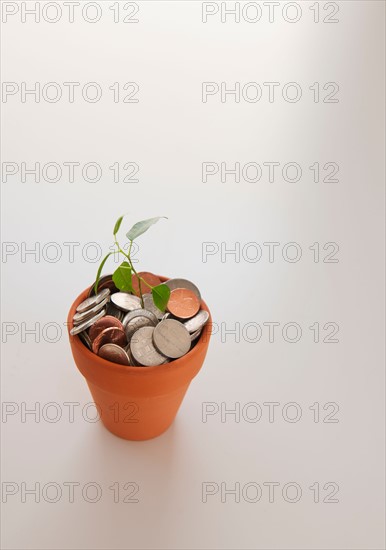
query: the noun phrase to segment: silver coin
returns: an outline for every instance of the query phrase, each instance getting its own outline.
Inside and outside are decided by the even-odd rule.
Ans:
[[[143,366],[155,366],[163,364],[168,361],[167,357],[158,352],[153,343],[153,333],[155,329],[152,327],[142,327],[136,331],[131,340],[130,345],[131,352],[133,357],[136,362]]]
[[[125,331],[128,342],[129,341],[137,330],[140,328],[147,326],[154,327],[155,325],[153,321],[146,317],[142,316],[138,316],[130,320],[125,326]]]
[[[208,320],[209,318],[209,314],[208,312],[204,310],[200,310],[195,316],[184,322],[184,324],[187,329],[190,333],[193,333],[199,330],[201,330]]]
[[[87,298],[81,303],[77,306],[76,310],[78,313],[82,313],[87,311],[93,308],[98,304],[110,296],[110,289],[104,289],[96,295]]]
[[[93,317],[76,326],[73,327],[70,332],[71,335],[75,335],[87,329],[98,320],[103,317],[106,313],[106,309],[103,309]]]
[[[116,344],[111,343],[107,343],[100,347],[98,351],[98,355],[103,358],[109,361],[120,364],[125,365],[130,365],[130,360],[128,355],[124,348],[121,347]]]
[[[123,319],[125,315],[125,312],[122,311],[117,308],[109,301],[106,308],[107,314],[115,317],[122,322]]]
[[[194,292],[199,299],[201,300],[201,295],[199,290],[197,286],[189,280],[181,278],[174,278],[166,281],[165,284],[171,289],[169,290],[173,290],[177,288],[183,288],[188,289]]]
[[[189,351],[191,344],[190,334],[182,322],[172,319],[167,319],[161,322],[154,328],[153,341],[155,346],[160,353],[170,358],[177,358],[183,356]]]
[[[164,312],[159,309],[154,303],[153,297],[151,293],[143,294],[144,308],[147,310],[153,313],[157,318],[158,319],[162,319],[163,315],[164,317]]]
[[[172,315],[168,312],[166,312],[163,316],[161,320],[164,320],[170,317]]]
[[[92,346],[91,341],[87,332],[85,331],[83,331],[79,333],[79,338],[81,339],[85,346],[92,350]]]
[[[194,342],[200,335],[202,331],[202,329],[198,329],[198,330],[191,334],[190,333],[191,342]]]
[[[77,325],[91,318],[97,314],[107,303],[109,299],[109,295],[106,298],[90,309],[88,309],[82,312],[78,312],[74,314],[73,321],[75,325]]]
[[[130,364],[130,365],[135,366],[136,364],[136,363],[132,355],[130,347],[130,343],[129,342],[125,348],[124,348],[129,358]]]
[[[158,320],[154,313],[151,312],[145,309],[139,308],[138,308],[126,314],[123,319],[122,323],[124,327],[133,319],[137,317],[145,317],[152,321],[154,327],[157,324]]]
[[[123,292],[118,292],[111,295],[111,302],[119,309],[126,312],[141,308],[141,301],[139,297]]]

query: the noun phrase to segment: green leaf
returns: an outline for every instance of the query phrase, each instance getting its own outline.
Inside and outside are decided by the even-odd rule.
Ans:
[[[157,286],[152,288],[152,294],[154,303],[160,310],[164,312],[166,308],[170,295],[170,290],[168,286],[164,284],[161,284]]]
[[[112,278],[115,285],[120,291],[125,292],[132,292],[132,270],[128,262],[124,261],[116,270],[113,274]]]
[[[122,221],[124,217],[124,215],[122,215],[116,222],[114,227],[113,234],[115,236],[119,230]]]
[[[163,216],[152,218],[138,222],[134,225],[126,235],[129,240],[132,241],[145,232],[154,224],[160,219],[163,218],[167,219],[165,216]]]
[[[101,263],[98,269],[96,277],[96,280],[94,284],[94,290],[95,294],[97,294],[98,286],[99,281],[102,270],[108,258],[114,252],[109,252],[104,258]]]

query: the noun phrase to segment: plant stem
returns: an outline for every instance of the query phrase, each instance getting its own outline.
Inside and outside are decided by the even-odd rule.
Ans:
[[[132,270],[136,276],[139,284],[139,289],[141,304],[142,308],[144,308],[144,304],[142,292],[141,283],[142,278],[138,276],[138,274],[133,265],[130,255],[132,245],[132,241],[130,241],[130,245],[129,248],[128,253],[125,253],[121,248],[115,236],[115,243],[119,252],[124,255],[127,259],[129,263]]]
[[[138,274],[135,269],[132,262],[131,258],[130,257],[130,262],[132,269],[134,272],[137,278],[139,286],[139,290],[142,307],[144,307],[143,296],[142,292],[141,281],[143,281],[145,282],[143,278],[138,276]],[[128,256],[130,256],[130,254],[132,246],[133,241],[130,241],[129,249],[128,252]]]

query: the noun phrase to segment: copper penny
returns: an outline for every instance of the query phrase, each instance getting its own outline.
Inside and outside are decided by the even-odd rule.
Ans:
[[[123,329],[123,325],[119,319],[115,317],[110,315],[106,315],[100,319],[96,322],[90,327],[88,335],[92,343],[100,333],[107,328],[114,327],[118,328]]]
[[[142,294],[145,294],[151,292],[151,287],[157,286],[161,284],[159,277],[149,272],[139,272],[138,274],[145,282],[141,281],[141,286]],[[140,297],[139,284],[138,277],[135,275],[132,276],[132,281],[133,293]],[[148,284],[145,283],[150,283]]]
[[[110,327],[105,329],[101,332],[99,334],[92,343],[92,351],[98,355],[99,348],[108,343],[115,344],[121,346],[125,346],[127,343],[127,339],[124,330],[120,328],[114,327]]]
[[[130,359],[126,351],[121,347],[115,344],[109,343],[102,346],[99,350],[98,355],[103,358],[109,361],[120,364],[125,365],[130,365]]]
[[[181,319],[188,319],[194,316],[199,311],[200,307],[200,301],[196,294],[191,290],[184,288],[177,288],[172,290],[170,296],[167,306],[168,311],[173,315]]]
[[[106,275],[102,277],[101,277],[98,283],[98,293],[105,289],[109,289],[111,294],[116,292],[119,290],[115,285],[112,279],[112,275]],[[95,295],[94,287],[95,283],[95,281],[92,286],[90,288],[88,296],[90,297]]]

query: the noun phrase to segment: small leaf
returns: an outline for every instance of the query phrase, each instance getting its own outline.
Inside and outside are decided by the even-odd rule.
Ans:
[[[163,218],[168,219],[164,216],[159,216],[161,217],[157,217],[144,220],[141,221],[136,223],[130,230],[126,235],[129,240],[132,241],[145,232],[154,224],[160,219]]]
[[[124,217],[124,215],[122,215],[116,222],[114,227],[113,234],[115,236],[119,230],[122,221]]]
[[[108,258],[113,252],[109,252],[104,258],[101,263],[98,269],[96,277],[96,280],[94,284],[94,290],[95,294],[97,294],[98,286],[99,281],[102,270]]]
[[[161,284],[157,286],[152,288],[152,294],[154,303],[158,308],[159,309],[164,312],[166,308],[170,295],[170,290],[168,286],[164,284]]]
[[[132,292],[132,271],[130,266],[128,262],[123,262],[116,270],[113,274],[112,278],[115,285],[120,291],[125,292]]]

